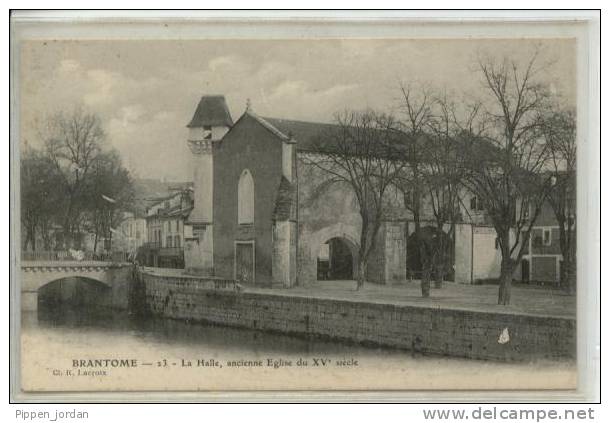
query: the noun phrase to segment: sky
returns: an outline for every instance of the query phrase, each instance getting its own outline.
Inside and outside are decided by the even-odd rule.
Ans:
[[[348,40],[265,40],[65,41],[28,41],[21,44],[19,83],[21,141],[33,146],[42,145],[37,129],[43,121],[59,111],[68,112],[79,106],[100,116],[106,133],[106,142],[120,152],[125,165],[138,177],[185,181],[192,179],[186,127],[202,95],[224,94],[234,120],[242,116],[249,98],[254,112],[262,116],[332,123],[334,114],[347,109],[358,110],[369,108],[397,113],[401,83],[444,90],[459,98],[482,94],[481,78],[476,69],[477,58],[483,55],[506,57],[519,61],[526,60],[536,48],[540,51],[539,62],[545,69],[538,77],[569,105],[575,105],[576,89],[576,42],[570,39],[522,40],[420,40],[413,39],[391,40],[352,39]]]

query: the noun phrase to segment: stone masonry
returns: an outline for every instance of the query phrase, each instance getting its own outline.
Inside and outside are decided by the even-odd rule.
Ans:
[[[439,309],[406,305],[399,305],[328,299],[295,297],[286,292],[268,293],[243,292],[229,281],[196,281],[149,274],[143,274],[146,291],[146,302],[151,313],[159,316],[303,336],[312,336],[371,345],[388,346],[426,354],[437,354],[471,358],[507,361],[525,361],[538,358],[576,358],[576,323],[574,319],[566,318]],[[499,340],[504,329],[508,329],[509,341],[501,344]]]

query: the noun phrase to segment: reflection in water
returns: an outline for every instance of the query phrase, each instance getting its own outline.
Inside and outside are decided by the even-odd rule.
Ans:
[[[111,291],[110,287],[98,281],[92,279],[79,277],[70,277],[66,278],[62,278],[45,285],[38,290],[38,302],[49,308],[53,307],[57,308],[64,304],[71,304],[76,306],[85,307],[92,304],[105,305],[109,303]]]
[[[386,349],[365,347],[343,343],[310,338],[305,338],[238,328],[219,326],[203,323],[148,316],[137,316],[124,311],[92,306],[84,307],[76,307],[65,304],[58,306],[46,306],[42,304],[37,313],[24,313],[22,317],[22,327],[26,330],[39,330],[53,333],[58,336],[68,336],[74,339],[74,335],[86,335],[94,338],[99,336],[107,339],[110,344],[115,337],[120,337],[123,343],[127,335],[128,343],[148,344],[152,347],[160,345],[180,345],[182,349],[191,349],[196,355],[209,350],[229,352],[300,354],[314,353],[354,353],[358,352],[377,355],[390,353]],[[393,351],[392,353],[409,354],[405,352]]]
[[[155,390],[244,389],[258,389],[262,386],[290,389],[451,389],[457,388],[480,389],[513,389],[517,387],[539,389],[574,386],[576,378],[574,362],[556,362],[506,363],[424,355],[413,356],[410,352],[387,348],[375,348],[317,339],[310,339],[272,333],[154,317],[140,317],[126,312],[90,306],[74,307],[64,303],[59,307],[46,307],[40,303],[38,313],[22,312],[22,374],[24,385],[36,390],[40,388],[63,390],[78,389],[113,389],[115,383],[127,384],[121,386]],[[47,369],[70,368],[72,360],[97,358],[137,359],[139,363],[167,361],[172,371],[140,366],[127,373],[112,371],[110,376],[93,382],[88,379],[54,377]],[[213,359],[224,365],[223,370],[199,368],[195,371],[181,369],[180,364],[183,359],[196,361]],[[289,367],[289,373],[276,372],[275,367],[266,367],[270,359],[290,360],[294,363],[301,359],[310,360],[309,368]],[[335,365],[322,369],[312,365],[313,358],[323,358],[333,361],[358,361],[357,367],[349,368]],[[264,364],[256,371],[243,372],[227,363],[258,359]],[[124,374],[130,378],[127,383],[118,378]],[[40,382],[40,374],[47,378]]]

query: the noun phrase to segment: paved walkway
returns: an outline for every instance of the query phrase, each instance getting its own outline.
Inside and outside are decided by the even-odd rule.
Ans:
[[[468,285],[445,282],[442,289],[431,289],[431,298],[421,298],[420,281],[395,283],[391,285],[382,285],[367,283],[359,290],[355,289],[356,281],[320,281],[290,289],[276,289],[252,287],[244,287],[244,291],[280,295],[321,298],[368,302],[468,310],[501,313],[522,314],[574,318],[576,314],[576,297],[568,295],[559,290],[548,288],[515,284],[512,289],[511,305],[501,306],[497,304],[498,285]],[[152,273],[165,276],[185,276],[183,269],[149,268],[145,269]]]
[[[307,286],[288,289],[246,288],[248,292],[262,292],[280,295],[298,296],[384,303],[409,305],[427,307],[433,307],[503,313],[536,315],[540,316],[571,317],[576,317],[576,297],[568,295],[559,290],[532,286],[516,285],[512,287],[511,305],[503,306],[497,304],[498,285],[468,285],[445,282],[442,289],[431,288],[430,298],[421,298],[420,281],[405,282],[388,285],[382,285],[367,283],[359,290],[355,289],[356,281],[318,281]]]

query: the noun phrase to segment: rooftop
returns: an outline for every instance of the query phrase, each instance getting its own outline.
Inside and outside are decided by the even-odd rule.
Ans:
[[[204,96],[202,97],[192,118],[187,127],[190,128],[208,126],[226,126],[231,127],[233,123],[224,95],[213,95],[211,96]]]
[[[260,118],[275,128],[282,134],[285,139],[292,139],[296,140],[298,150],[307,151],[319,151],[320,139],[324,139],[324,133],[337,128],[337,125],[326,123],[310,122],[266,117]]]
[[[313,122],[265,117],[260,117],[250,112],[246,112],[256,119],[265,127],[281,139],[285,141],[291,140],[295,143],[299,151],[310,152],[329,152],[336,151],[338,140],[341,136],[339,131],[343,128],[336,124],[329,123]],[[382,130],[371,129],[381,134]],[[377,154],[384,154],[380,149]],[[357,151],[357,146],[354,151]],[[376,154],[371,152],[370,154]]]

